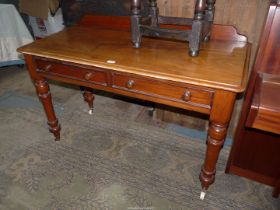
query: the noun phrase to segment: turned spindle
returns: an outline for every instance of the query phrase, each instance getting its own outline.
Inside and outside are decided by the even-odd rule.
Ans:
[[[195,9],[194,18],[192,25],[192,30],[190,35],[189,44],[189,55],[193,57],[198,56],[200,47],[200,43],[203,35],[203,30],[205,13],[206,5],[206,0],[197,0],[196,3]]]
[[[149,0],[149,13],[151,17],[151,26],[155,27],[159,27],[158,19],[159,11],[158,7],[157,6],[157,1],[155,0]]]
[[[131,19],[131,23],[132,37],[132,41],[135,48],[140,48],[141,42],[141,30],[140,32],[141,17],[140,13],[141,7],[141,0],[132,0],[131,3],[131,14],[132,12]]]

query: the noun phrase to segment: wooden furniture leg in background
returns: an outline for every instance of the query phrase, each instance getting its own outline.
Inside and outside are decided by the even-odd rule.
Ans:
[[[151,17],[151,26],[153,27],[157,27],[159,26],[158,19],[159,14],[159,10],[157,6],[157,0],[149,0],[149,14]]]
[[[43,105],[48,121],[49,129],[50,133],[51,131],[55,137],[55,141],[59,141],[60,139],[60,132],[61,128],[57,118],[53,107],[51,95],[48,83],[44,78],[37,74],[36,70],[36,66],[33,60],[33,57],[29,55],[25,55],[25,59],[31,79],[33,80],[36,90],[38,96]]]
[[[279,180],[278,180],[276,185],[275,186],[274,190],[273,191],[273,195],[272,193],[273,197],[278,198],[280,194],[280,177]]]
[[[200,47],[201,38],[203,34],[203,27],[205,16],[206,4],[206,0],[197,0],[196,2],[194,18],[193,20],[191,33],[189,43],[189,55],[192,56],[198,56]]]
[[[88,111],[91,116],[93,113],[93,105],[94,97],[93,90],[90,88],[85,87],[84,90],[83,96],[85,101],[88,103],[89,107],[89,111]]]
[[[209,41],[210,39],[212,28],[211,30],[213,22],[214,21],[215,7],[216,0],[206,0],[206,4],[205,19],[208,20],[204,23],[207,24],[207,30],[209,31],[207,35],[205,36],[204,41]]]
[[[210,115],[208,134],[207,141],[207,150],[205,160],[200,175],[200,179],[202,186],[203,191],[201,193],[200,197],[203,201],[206,193],[205,190],[207,190],[209,186],[213,183],[215,179],[216,165],[218,159],[219,153],[223,145],[224,141],[226,137],[228,127],[231,117],[236,97],[236,93],[224,91],[216,91]]]
[[[141,17],[140,13],[141,7],[141,0],[131,0],[131,14],[132,12],[131,19],[131,28],[132,34],[131,32],[133,45],[136,48],[140,48],[142,35],[141,34],[140,27]]]

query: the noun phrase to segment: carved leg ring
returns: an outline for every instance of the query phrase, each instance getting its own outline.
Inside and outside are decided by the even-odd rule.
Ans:
[[[223,146],[227,131],[227,125],[221,125],[214,122],[211,122],[209,127],[207,143],[208,143],[207,150],[207,156],[205,162],[205,164],[201,171],[200,178],[202,182],[202,187],[207,190],[209,186],[214,182],[216,170],[215,171],[216,165],[216,161],[217,163],[219,153],[222,147]]]
[[[85,88],[83,95],[85,101],[88,103],[89,107],[89,114],[92,115],[93,113],[93,106],[94,96],[92,92],[92,89],[88,88]]]
[[[53,106],[52,102],[51,95],[47,81],[43,79],[41,79],[35,81],[35,85],[37,92],[39,98],[43,105],[45,112],[47,116],[49,128],[49,131],[53,133],[56,141],[60,140],[60,132],[61,128],[57,118],[56,117]]]
[[[205,163],[201,170],[200,177],[199,177],[202,184],[202,189],[203,191],[201,192],[200,199],[203,200],[206,194],[206,191],[210,185],[214,182],[215,178],[216,168],[216,163],[218,159],[219,153],[224,143],[224,140],[226,136],[227,130],[227,125],[223,125],[215,123],[216,122],[211,122],[210,125],[208,133],[207,142],[207,151]]]

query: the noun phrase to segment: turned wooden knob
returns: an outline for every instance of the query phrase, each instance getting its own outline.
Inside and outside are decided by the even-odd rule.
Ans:
[[[127,88],[131,89],[131,87],[132,89],[135,83],[134,80],[129,80],[127,83]]]
[[[52,67],[52,64],[49,64],[45,66],[44,70],[46,71],[50,71]]]
[[[94,74],[91,72],[87,72],[89,73],[86,73],[84,77],[86,81],[87,80],[90,80],[93,76]]]
[[[191,92],[188,90],[186,90],[182,98],[183,98],[184,101],[189,101],[191,98]]]

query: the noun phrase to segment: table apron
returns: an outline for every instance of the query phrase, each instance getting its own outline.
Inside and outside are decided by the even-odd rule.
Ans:
[[[35,57],[36,68],[36,72],[43,77],[64,82],[102,90],[150,101],[184,109],[196,111],[207,114],[210,114],[211,106],[214,93],[213,89],[193,85],[169,80],[160,79],[148,76],[144,76],[136,74],[121,72],[109,69],[105,69],[92,66],[86,66],[73,63],[63,62],[56,60],[52,60]]]

